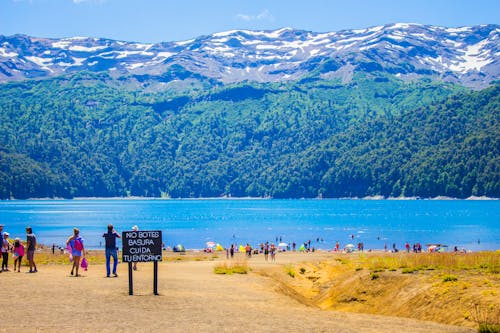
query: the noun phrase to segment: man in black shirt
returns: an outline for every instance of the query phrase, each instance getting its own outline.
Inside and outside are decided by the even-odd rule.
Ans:
[[[36,236],[34,235],[31,227],[27,227],[26,229],[27,239],[27,258],[29,263],[29,267],[30,267],[29,273],[36,273],[37,269],[36,264],[34,260],[34,255],[36,248],[37,241],[36,240]]]
[[[113,256],[113,276],[116,277],[118,276],[116,272],[118,261],[116,242],[116,238],[120,238],[120,235],[114,230],[113,225],[109,224],[107,233],[104,233],[103,236],[105,239],[105,251],[106,261],[107,277],[110,277],[110,260]]]

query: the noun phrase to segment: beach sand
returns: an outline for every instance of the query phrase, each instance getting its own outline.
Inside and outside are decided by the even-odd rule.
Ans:
[[[134,296],[128,296],[128,272],[126,263],[118,265],[118,278],[106,278],[104,264],[90,265],[89,270],[82,272],[83,277],[70,277],[70,265],[39,265],[39,272],[34,274],[26,273],[27,268],[23,266],[21,273],[5,272],[0,274],[0,282],[3,304],[0,319],[0,332],[71,332],[236,332],[438,332],[475,332],[472,329],[404,318],[331,311],[307,306],[277,290],[277,285],[273,280],[256,272],[282,264],[304,260],[304,254],[289,253],[285,255],[279,255],[276,263],[265,262],[262,255],[251,258],[247,264],[254,269],[247,274],[222,275],[214,274],[214,265],[226,260],[224,253],[212,261],[186,260],[172,260],[159,263],[158,296],[153,295],[153,263],[140,263],[138,271],[134,272]],[[320,253],[314,259],[321,260]]]

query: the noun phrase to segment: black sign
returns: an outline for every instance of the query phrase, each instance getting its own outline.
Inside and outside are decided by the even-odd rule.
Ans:
[[[162,261],[162,231],[122,231],[123,257],[123,262],[143,262]]]

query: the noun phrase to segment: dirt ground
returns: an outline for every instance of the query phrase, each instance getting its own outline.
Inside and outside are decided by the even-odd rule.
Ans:
[[[275,332],[455,332],[475,332],[471,329],[403,318],[332,311],[307,306],[279,291],[276,283],[255,271],[305,259],[299,256],[280,256],[276,263],[265,262],[262,256],[250,259],[249,265],[257,269],[246,274],[222,275],[214,274],[214,266],[225,258],[219,258],[214,261],[184,260],[159,262],[158,296],[153,295],[153,263],[140,263],[138,271],[134,272],[134,296],[128,295],[128,266],[120,263],[117,278],[106,278],[104,264],[91,265],[81,278],[71,277],[69,265],[40,265],[38,273],[31,274],[24,272],[5,272],[0,274],[0,287],[2,291],[3,309],[0,319],[0,332],[67,332],[76,330],[80,332]]]

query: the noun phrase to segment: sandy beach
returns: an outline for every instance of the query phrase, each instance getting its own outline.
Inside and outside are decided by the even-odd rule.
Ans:
[[[81,332],[206,332],[210,331],[225,332],[274,332],[278,331],[297,332],[475,332],[472,329],[404,318],[323,310],[316,307],[306,305],[280,291],[275,281],[258,272],[275,269],[284,264],[309,260],[302,254],[291,253],[278,256],[276,263],[265,262],[263,255],[254,257],[247,262],[252,269],[248,274],[220,275],[214,273],[214,265],[226,260],[223,254],[212,260],[167,260],[159,263],[159,296],[153,296],[153,263],[140,263],[138,271],[134,272],[134,296],[128,296],[127,264],[118,265],[118,278],[106,278],[104,264],[92,264],[82,277],[70,277],[70,265],[52,264],[39,265],[39,272],[35,274],[26,273],[26,267],[22,267],[23,272],[5,272],[0,275],[2,297],[6,302],[0,321],[0,332],[68,332],[77,330]],[[313,260],[320,260],[323,255],[319,254]]]

